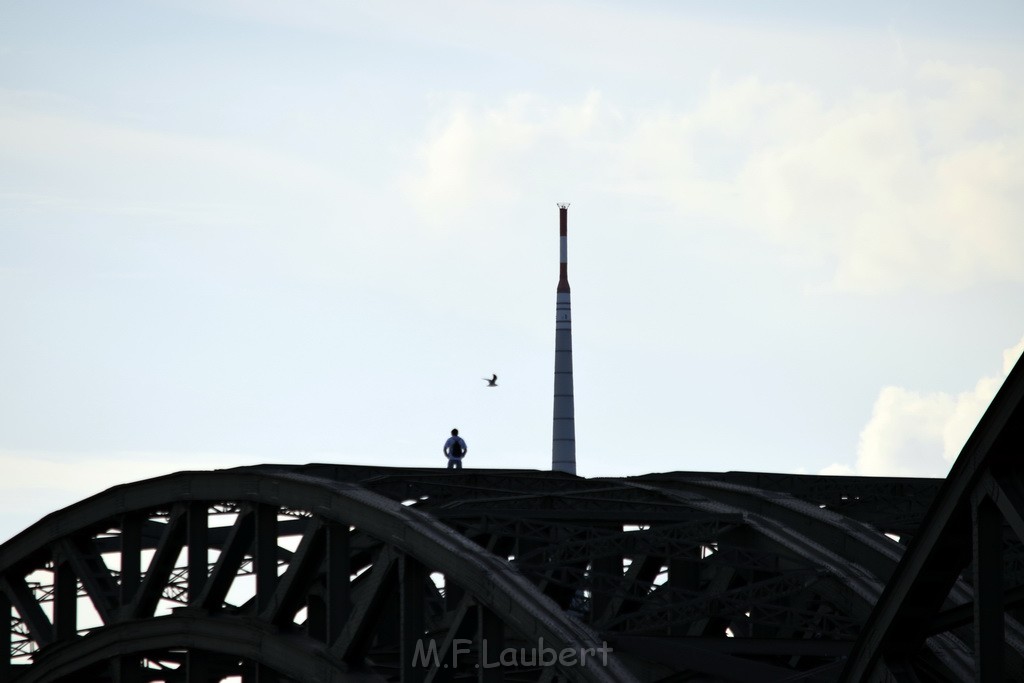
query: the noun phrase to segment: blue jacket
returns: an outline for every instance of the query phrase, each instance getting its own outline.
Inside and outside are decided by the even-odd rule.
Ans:
[[[457,442],[461,445],[463,457],[469,451],[465,441],[459,436],[451,436],[445,443],[443,449],[444,454],[449,457],[455,457],[450,455],[450,450],[453,444]]]

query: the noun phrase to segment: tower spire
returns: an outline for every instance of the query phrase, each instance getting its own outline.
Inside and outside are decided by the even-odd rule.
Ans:
[[[576,474],[573,383],[570,299],[570,290],[567,274],[567,217],[568,203],[559,203],[560,231],[560,262],[559,279],[556,291],[556,318],[552,464],[552,470]]]

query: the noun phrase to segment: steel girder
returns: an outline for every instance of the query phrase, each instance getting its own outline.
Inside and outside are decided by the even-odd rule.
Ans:
[[[451,669],[407,666],[416,641],[425,635],[443,659],[461,640],[474,642],[463,662],[479,663],[481,637],[518,647],[539,640],[577,649],[596,648],[606,639],[615,648],[613,680],[682,680],[696,675],[723,680],[831,680],[878,594],[884,578],[869,579],[901,546],[855,521],[852,528],[869,536],[856,555],[831,549],[838,527],[813,503],[787,500],[788,517],[765,501],[780,496],[715,479],[714,475],[671,475],[663,481],[581,479],[544,472],[404,470],[331,466],[263,467],[207,473],[186,473],[117,488],[50,516],[0,548],[0,591],[16,615],[13,664],[9,680],[56,680],[77,661],[99,680],[211,680],[230,675],[276,680],[347,680],[358,672],[400,676],[405,681],[459,679]],[[554,670],[515,666],[485,671],[492,680],[541,680]],[[271,654],[291,647],[316,665],[287,668]],[[609,670],[571,668],[556,674],[563,678],[598,675]],[[531,621],[538,613],[560,625],[552,632]],[[224,637],[187,639],[187,632],[214,633],[222,624]],[[495,577],[506,578],[500,600],[493,597]],[[96,613],[95,622],[82,628],[84,612]],[[250,588],[235,597],[236,587],[247,582]],[[118,658],[107,657],[116,641]],[[441,551],[453,564],[438,561]]]
[[[943,664],[952,659],[968,659],[971,666],[963,678],[985,683],[1024,679],[1024,634],[1021,627],[1024,611],[1024,574],[1021,570],[1021,548],[1024,543],[1024,364],[1018,361],[965,445],[869,620],[844,669],[843,681],[913,681],[944,680]],[[959,650],[941,650],[942,662],[937,662],[927,655],[928,645],[951,634],[963,643]]]
[[[534,680],[539,667],[518,651],[537,650],[542,661],[557,655],[545,670],[567,681],[634,681],[614,654],[602,662],[599,636],[554,604],[505,562],[433,518],[355,485],[286,472],[239,471],[183,473],[116,488],[55,513],[0,547],[0,592],[9,612],[17,615],[10,636],[24,655],[0,661],[0,675],[4,681],[217,681],[234,676],[246,681],[364,681],[398,676],[404,681],[454,680],[481,672],[485,679]],[[104,553],[99,550],[112,537],[118,537],[117,552]],[[220,527],[216,516],[229,518]]]
[[[998,435],[982,442],[972,481],[935,500],[957,499],[939,532],[922,523],[941,482],[934,480],[685,472],[621,479],[584,479],[554,472],[412,469],[331,465],[267,466],[179,474],[121,486],[50,515],[0,547],[0,605],[12,618],[6,659],[0,658],[0,681],[246,681],[656,681],[836,681],[846,665],[846,681],[869,675],[881,680],[967,680],[979,662],[1010,677],[1020,670],[1020,599],[1024,597],[1023,490],[1015,466],[989,456],[1016,448],[1013,410],[981,431]],[[542,640],[551,651],[596,652],[606,642],[614,649],[606,664],[547,666],[527,656]],[[908,580],[904,551],[910,538],[911,548],[934,547]],[[954,568],[933,564],[950,547],[958,553]],[[974,591],[997,581],[1002,591]]]

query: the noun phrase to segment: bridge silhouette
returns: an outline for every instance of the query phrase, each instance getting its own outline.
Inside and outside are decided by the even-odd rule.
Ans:
[[[0,546],[0,607],[10,615],[0,682],[244,682],[641,681],[1024,681],[1024,477],[1024,369],[1017,364],[945,479],[842,477],[732,472],[675,472],[624,478],[582,478],[561,472],[385,468],[318,464],[185,472],[115,487],[49,515]]]

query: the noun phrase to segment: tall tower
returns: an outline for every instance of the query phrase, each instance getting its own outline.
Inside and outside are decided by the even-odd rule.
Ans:
[[[573,382],[570,295],[570,289],[567,276],[567,203],[558,204],[560,219],[560,268],[556,299],[556,324],[555,347],[554,392],[552,470],[576,474]]]

